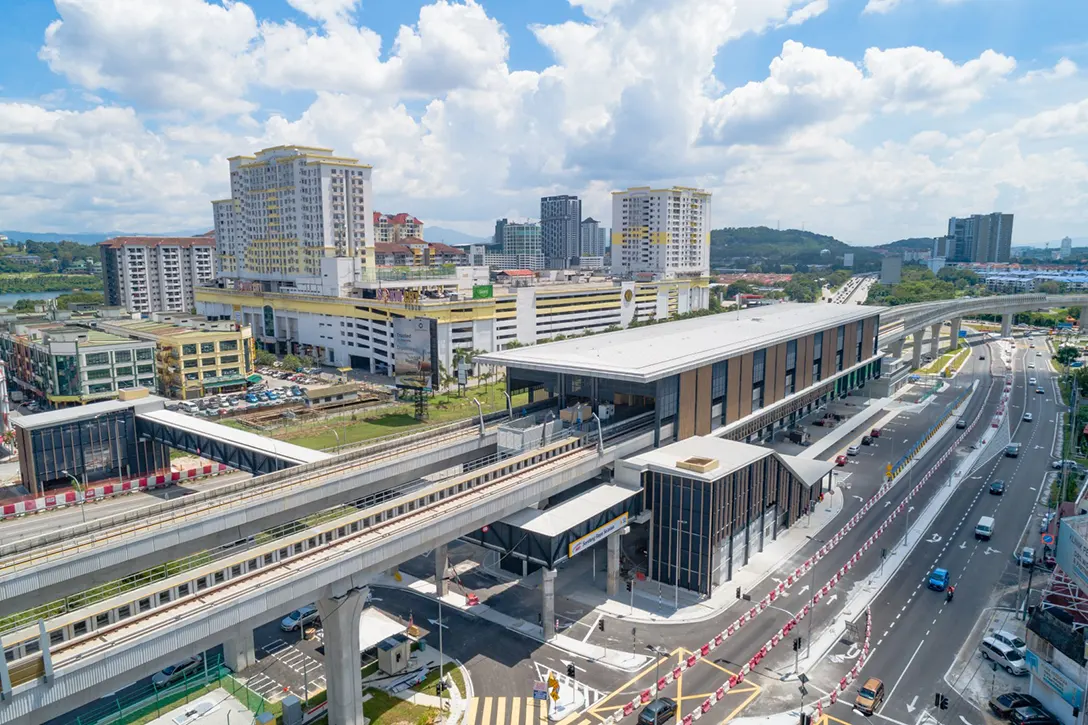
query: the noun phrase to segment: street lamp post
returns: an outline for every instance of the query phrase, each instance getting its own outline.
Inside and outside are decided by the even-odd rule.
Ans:
[[[679,586],[680,564],[681,543],[682,533],[682,525],[688,523],[684,520],[678,519],[677,524],[676,557],[676,570],[674,584],[674,609],[678,610],[678,596]]]
[[[809,601],[810,605],[808,633],[806,645],[806,661],[809,657],[811,648],[812,631],[812,627],[815,614],[814,608],[815,590],[815,582],[816,564],[814,561],[811,568],[810,589],[810,594]],[[806,538],[818,544],[827,544],[824,540],[818,539],[812,536],[807,536]]]
[[[81,485],[78,479],[67,470],[62,470],[61,473],[69,478],[72,482],[79,496],[79,507],[80,509],[82,522],[86,524],[85,509],[84,511],[85,499],[85,487]]]
[[[655,677],[654,681],[655,687],[659,681],[659,666],[661,658],[668,655],[668,652],[659,646],[653,645],[646,645],[646,649],[650,651],[656,655],[655,660]]]
[[[336,453],[339,453],[341,449],[341,440],[339,435],[335,428],[331,429],[335,436],[337,441],[336,448]]]

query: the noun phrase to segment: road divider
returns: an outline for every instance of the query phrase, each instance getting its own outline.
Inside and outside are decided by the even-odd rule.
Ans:
[[[83,495],[82,502],[89,503],[113,497],[137,492],[164,488],[184,482],[222,474],[234,470],[225,465],[217,463],[167,474],[128,480],[119,483],[87,488]],[[81,504],[81,498],[78,491],[69,491],[63,493],[19,500],[14,502],[4,503],[0,509],[0,519],[5,520],[31,514]]]

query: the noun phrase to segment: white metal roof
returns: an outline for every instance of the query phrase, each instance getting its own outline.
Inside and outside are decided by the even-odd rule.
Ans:
[[[658,448],[649,450],[631,458],[625,459],[624,463],[640,468],[651,468],[660,472],[667,472],[690,479],[713,481],[769,456],[776,455],[775,451],[771,449],[713,436],[695,436]],[[717,459],[719,466],[704,473],[681,468],[676,463],[694,457]]]
[[[97,416],[120,411],[135,407],[139,410],[144,407],[161,408],[167,403],[167,399],[157,396],[149,395],[144,397],[127,401],[111,400],[64,408],[33,414],[20,416],[11,418],[13,425],[25,429],[33,429],[85,420],[92,420]]]
[[[776,454],[786,467],[790,469],[793,474],[807,485],[814,485],[835,468],[836,464],[832,461],[805,458],[783,454],[776,452]]]
[[[542,536],[554,537],[562,534],[575,526],[588,520],[594,516],[636,495],[640,495],[641,490],[614,484],[602,484],[544,511],[531,508],[524,509],[504,518],[502,522]]]
[[[819,331],[876,315],[887,308],[856,305],[782,303],[684,320],[664,323],[476,356],[476,362],[552,372],[582,374],[645,383]]]
[[[292,460],[300,464],[317,462],[329,459],[329,455],[322,452],[265,437],[180,413],[166,410],[160,410],[146,413],[138,413],[139,417],[147,418],[176,429],[219,440],[244,448],[257,451],[284,460]]]

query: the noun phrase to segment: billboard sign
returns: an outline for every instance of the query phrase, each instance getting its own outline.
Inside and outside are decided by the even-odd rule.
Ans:
[[[1051,688],[1067,703],[1073,707],[1080,707],[1084,694],[1083,690],[1077,683],[1055,667],[1041,658],[1031,650],[1027,650],[1025,659],[1032,674]]]
[[[489,299],[493,297],[493,285],[489,284],[485,285],[473,285],[472,298],[475,299]]]
[[[591,547],[611,534],[621,530],[628,525],[628,513],[625,513],[620,516],[612,520],[600,527],[590,532],[586,535],[570,543],[568,549],[568,556],[572,558],[579,553]]]
[[[399,378],[403,377],[410,378],[417,382],[421,381],[434,387],[438,387],[437,342],[437,320],[429,318],[394,319],[394,374]]]
[[[1064,574],[1073,580],[1081,590],[1088,590],[1088,540],[1086,536],[1088,532],[1088,515],[1063,518],[1060,525],[1057,546],[1055,556],[1058,565]]]

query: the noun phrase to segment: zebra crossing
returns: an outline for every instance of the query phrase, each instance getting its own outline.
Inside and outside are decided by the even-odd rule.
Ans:
[[[536,700],[531,697],[476,697],[471,699],[462,725],[548,725],[548,701]]]
[[[267,668],[245,680],[246,687],[268,701],[273,703],[283,699],[289,693],[304,699],[303,678],[308,680],[306,687],[311,694],[327,687],[323,663],[284,641],[277,638],[261,648],[281,666]]]

